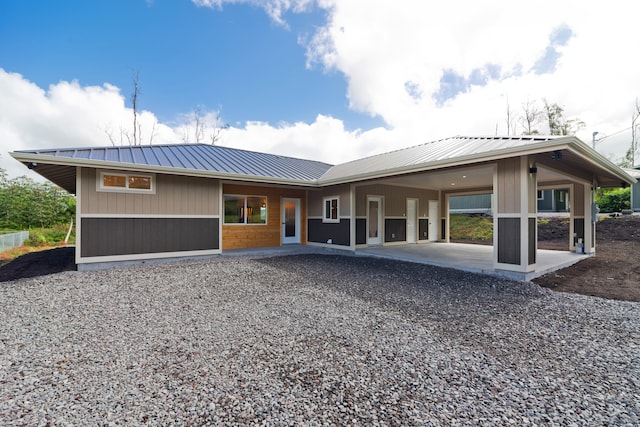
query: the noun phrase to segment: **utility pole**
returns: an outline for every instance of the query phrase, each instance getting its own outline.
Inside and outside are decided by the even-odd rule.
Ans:
[[[595,151],[596,139],[596,135],[600,132],[596,131],[594,133],[593,131],[592,138],[592,146]]]

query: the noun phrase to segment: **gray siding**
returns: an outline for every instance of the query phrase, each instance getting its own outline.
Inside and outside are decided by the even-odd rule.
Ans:
[[[217,218],[81,218],[81,257],[88,257],[127,255],[206,250],[214,250],[219,249],[219,223]]]
[[[334,245],[350,246],[350,219],[341,219],[339,223],[325,223],[320,219],[308,219],[308,241],[318,243],[327,243],[330,239]]]
[[[385,242],[401,242],[406,240],[406,219],[385,219],[385,226],[384,230],[385,236]]]
[[[635,211],[640,211],[640,183],[635,183],[637,184],[632,184],[631,189],[631,208]]]
[[[516,265],[520,264],[520,218],[498,218],[498,263],[514,264]]]

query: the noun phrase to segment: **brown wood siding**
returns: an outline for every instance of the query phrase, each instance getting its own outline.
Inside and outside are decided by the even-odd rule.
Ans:
[[[521,239],[520,230],[520,218],[498,218],[498,262],[502,263],[520,265],[520,243]]]
[[[300,238],[301,244],[305,244],[307,240],[306,228],[307,208],[307,201],[306,190],[277,187],[257,186],[233,184],[223,184],[223,194],[254,196],[267,196],[267,224],[237,225],[222,225],[222,251],[226,250],[246,248],[281,246],[281,210],[282,198],[300,198],[301,219],[300,224]],[[220,221],[224,221],[223,214]]]
[[[351,200],[350,185],[340,185],[316,190],[310,190],[308,194],[309,199],[308,204],[308,215],[311,217],[323,217],[323,198],[328,197],[338,196],[340,205],[339,213],[340,217],[351,216]]]
[[[367,195],[384,196],[384,216],[403,216],[406,214],[407,198],[418,199],[418,217],[427,217],[429,209],[428,200],[438,200],[438,191],[427,190],[405,187],[392,186],[380,184],[374,184],[370,185],[362,186],[357,187],[356,198],[356,216],[366,216],[367,208]]]
[[[498,204],[498,213],[520,213],[520,159],[517,158],[498,160],[497,177],[497,187],[496,191]]]
[[[88,257],[145,254],[219,249],[219,227],[218,218],[81,218],[81,257]]]
[[[81,188],[79,189],[82,214],[124,215],[219,215],[219,181],[215,179],[160,174],[156,174],[156,194],[145,194],[121,192],[105,192],[96,190],[97,177],[98,173],[96,169],[82,168],[81,173]],[[112,171],[116,173],[127,173],[123,171]]]

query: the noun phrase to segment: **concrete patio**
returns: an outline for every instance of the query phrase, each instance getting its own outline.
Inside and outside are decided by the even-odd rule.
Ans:
[[[414,244],[368,248],[357,250],[355,255],[364,255],[420,263],[501,277],[505,277],[517,280],[529,281],[535,278],[560,269],[565,268],[589,257],[588,255],[566,251],[544,250],[538,249],[536,268],[534,272],[525,273],[502,270],[495,270],[493,264],[493,247],[486,245],[435,242],[426,244]]]
[[[502,270],[495,270],[493,264],[493,246],[484,245],[434,242],[434,243],[371,247],[359,249],[354,252],[345,250],[308,245],[285,245],[278,247],[232,250],[222,252],[226,256],[262,257],[292,255],[297,254],[340,254],[350,256],[366,256],[418,263],[478,273],[524,281],[528,281],[548,273],[567,267],[590,257],[590,255],[578,254],[569,251],[537,250],[536,271],[527,273]]]

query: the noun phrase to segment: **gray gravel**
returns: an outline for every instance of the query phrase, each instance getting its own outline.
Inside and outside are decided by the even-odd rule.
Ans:
[[[552,292],[533,285],[427,266],[342,256],[305,255],[263,259],[217,258],[204,262],[186,262],[93,272],[69,272],[0,284],[0,422],[12,425],[455,425],[640,425],[640,304]]]

